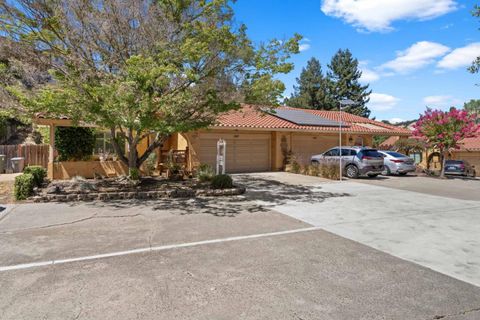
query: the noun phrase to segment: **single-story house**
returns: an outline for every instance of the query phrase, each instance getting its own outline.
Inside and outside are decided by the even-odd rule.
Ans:
[[[461,140],[459,143],[459,149],[450,151],[449,155],[449,159],[460,160],[468,161],[472,165],[476,167],[476,172],[477,176],[480,176],[480,131],[475,136]],[[431,170],[440,170],[441,166],[441,158],[438,150],[431,149],[427,149],[422,152],[411,155],[421,167]],[[403,137],[398,136],[391,136],[380,145],[380,148],[387,149],[393,149],[396,141],[397,141]]]
[[[220,115],[214,125],[206,129],[190,132],[175,134],[157,151],[160,160],[168,150],[185,150],[187,166],[192,171],[200,164],[215,166],[217,141],[223,138],[226,142],[226,169],[227,173],[274,171],[283,170],[287,153],[293,154],[300,164],[308,164],[312,155],[321,153],[332,147],[339,145],[340,131],[343,145],[352,145],[371,146],[375,135],[407,137],[411,135],[410,130],[390,125],[344,112],[303,109],[287,107],[263,107],[245,104],[239,109]],[[54,163],[54,140],[53,127],[58,126],[73,125],[66,119],[53,119],[40,115],[35,119],[36,124],[49,125],[51,129],[51,165],[49,165],[49,177],[57,179],[66,179],[76,175],[90,177],[95,169],[100,174],[110,175],[117,170],[119,174],[125,173],[125,168],[121,169],[122,165],[108,162],[102,163],[83,163],[81,171],[76,164]]]

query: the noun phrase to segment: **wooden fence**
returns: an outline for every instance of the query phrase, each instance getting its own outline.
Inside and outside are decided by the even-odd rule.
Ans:
[[[47,168],[48,164],[49,156],[49,144],[42,144],[40,145],[0,145],[0,155],[5,155],[5,167],[10,169],[11,165],[10,159],[17,157],[25,157],[25,166],[32,165],[38,165]]]

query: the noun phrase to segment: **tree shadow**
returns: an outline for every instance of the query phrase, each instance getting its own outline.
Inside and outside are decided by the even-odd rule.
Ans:
[[[247,191],[244,195],[234,196],[204,197],[188,198],[170,198],[150,200],[131,199],[127,200],[101,201],[90,202],[86,205],[97,207],[110,207],[118,209],[135,208],[140,210],[144,207],[153,208],[154,211],[169,211],[173,214],[183,215],[192,214],[208,214],[220,217],[234,217],[242,213],[259,213],[271,211],[276,206],[283,205],[289,203],[317,203],[322,202],[329,198],[351,196],[347,193],[334,193],[321,191],[321,187],[314,186],[295,185],[249,175],[235,175],[234,180],[236,185],[245,187]]]

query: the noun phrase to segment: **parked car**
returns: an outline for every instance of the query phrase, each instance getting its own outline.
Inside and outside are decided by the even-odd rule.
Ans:
[[[381,174],[384,169],[384,160],[382,155],[375,149],[363,147],[358,147],[347,146],[341,147],[342,153],[341,159],[342,161],[342,173],[350,178],[357,178],[361,176],[375,177]],[[340,158],[340,147],[334,147],[321,154],[312,156],[311,161],[312,164],[322,164],[334,162],[339,164]]]
[[[445,163],[445,174],[448,175],[455,175],[466,176],[475,177],[476,175],[475,167],[471,165],[467,161],[463,160],[446,160]]]
[[[384,159],[385,171],[381,174],[388,175],[393,174],[397,174],[402,176],[407,174],[409,172],[416,172],[416,167],[413,159],[406,155],[397,152],[391,151],[384,151],[382,150],[378,152],[383,155]]]

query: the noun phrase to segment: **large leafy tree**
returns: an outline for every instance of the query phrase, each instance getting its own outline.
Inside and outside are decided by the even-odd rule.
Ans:
[[[472,73],[478,73],[480,70],[480,56],[473,61],[471,66],[469,67],[469,71]],[[473,16],[479,18],[480,16],[480,6],[478,5],[476,5],[472,13]]]
[[[290,98],[285,99],[285,104],[294,107],[307,108],[320,110],[329,108],[333,104],[329,101],[328,84],[323,74],[320,61],[313,57],[308,61],[307,66],[303,68],[299,78],[296,78],[297,86],[294,86],[294,91]]]
[[[425,113],[420,116],[419,120],[415,123],[413,135],[422,139],[431,147],[439,150],[441,155],[441,172],[440,176],[444,177],[445,162],[447,154],[451,150],[457,149],[461,140],[472,136],[477,132],[478,127],[475,123],[476,115],[470,114],[465,110],[459,110],[452,108],[448,111],[427,109]]]
[[[480,116],[480,100],[476,99],[473,99],[469,101],[464,103],[464,110],[465,110],[471,114],[475,114],[478,117]],[[478,118],[477,119],[477,121],[480,120],[480,118]]]
[[[348,49],[344,50],[340,49],[333,57],[328,67],[327,77],[329,81],[330,89],[329,87],[330,100],[333,104],[328,107],[331,108],[338,108],[338,102],[345,99],[349,99],[357,103],[347,107],[345,111],[359,116],[368,117],[371,112],[366,105],[369,101],[369,96],[372,90],[368,90],[369,85],[362,85],[359,81],[362,74],[358,67],[358,61]]]
[[[0,35],[0,118],[16,118],[24,122],[30,122],[30,117],[25,112],[23,107],[11,93],[8,89],[12,86],[21,87],[26,94],[32,93],[37,89],[48,83],[51,79],[48,70],[50,66],[48,59],[32,46],[14,41]]]
[[[278,100],[283,84],[274,80],[274,74],[290,72],[292,65],[288,60],[291,54],[298,52],[299,35],[287,40],[275,40],[257,47],[247,38],[245,26],[236,27],[229,0],[147,0],[133,1],[111,0],[37,0],[19,0],[12,4],[0,0],[1,31],[13,40],[42,50],[50,60],[54,83],[39,92],[35,99],[26,99],[19,90],[15,92],[32,111],[47,111],[53,115],[60,114],[69,116],[75,121],[81,120],[111,129],[114,147],[120,159],[132,169],[140,166],[154,149],[161,145],[170,134],[203,128],[213,123],[219,113],[236,108],[239,101],[274,103]],[[156,136],[143,154],[138,154],[136,146],[144,139],[152,134]],[[128,156],[122,153],[117,139],[124,136],[128,144]]]

